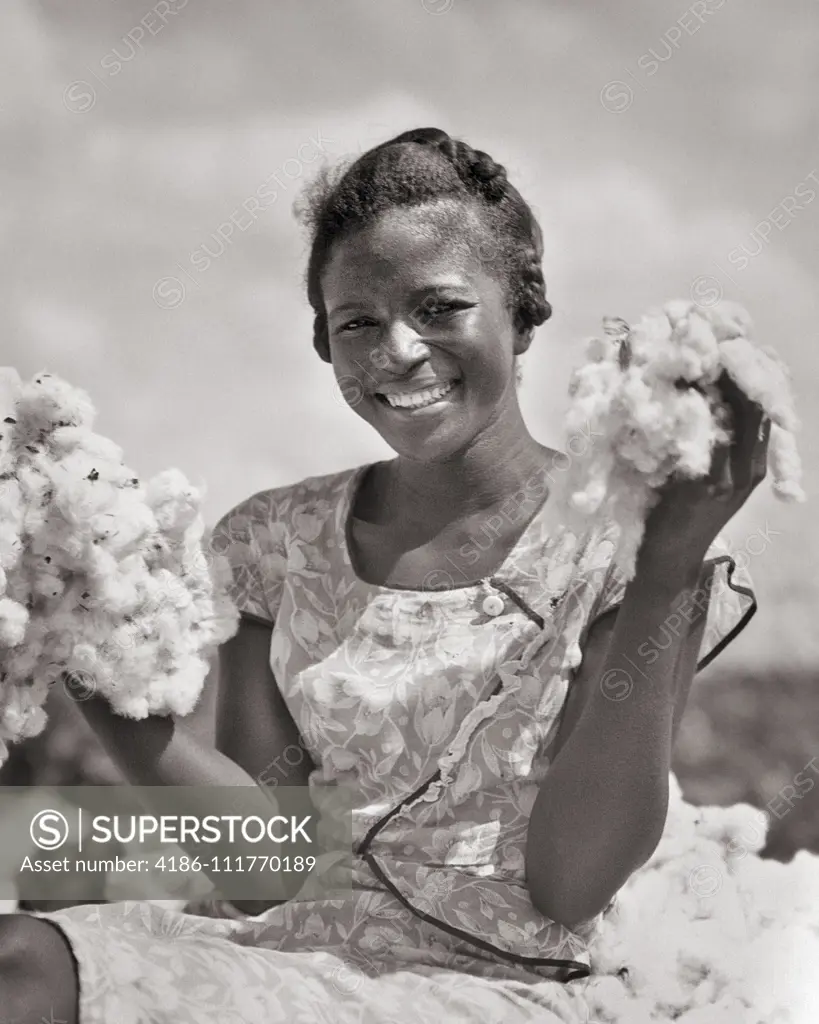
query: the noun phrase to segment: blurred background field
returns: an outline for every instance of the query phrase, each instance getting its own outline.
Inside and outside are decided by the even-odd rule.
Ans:
[[[708,668],[695,686],[676,752],[676,768],[687,797],[697,803],[747,801],[762,809],[780,794],[819,752],[819,544],[813,503],[819,490],[819,244],[819,18],[814,0],[792,0],[785,10],[760,0],[685,5],[668,0],[634,0],[627,13],[586,0],[523,0],[506,6],[487,0],[335,0],[331,3],[177,0],[151,6],[150,0],[4,0],[0,41],[0,218],[5,302],[0,310],[0,365],[14,365],[24,377],[46,368],[87,389],[99,411],[97,430],[121,443],[130,464],[143,478],[173,465],[206,486],[205,511],[209,523],[255,491],[383,457],[388,450],[338,397],[331,372],[311,350],[312,315],[303,293],[305,241],[290,206],[321,163],[345,159],[409,127],[435,124],[493,154],[534,207],[544,229],[546,287],[555,311],[524,360],[523,409],[535,436],[559,448],[568,376],[604,314],[634,318],[647,307],[674,296],[736,299],[749,306],[762,339],[776,345],[790,363],[804,424],[806,506],[785,507],[763,486],[730,525],[729,538],[754,579],[760,609],[751,624]],[[14,752],[0,783],[117,782],[109,763],[75,710],[55,692],[49,732]],[[766,855],[787,859],[798,847],[819,851],[819,785],[772,822]],[[205,702],[196,722],[207,731],[213,703]]]

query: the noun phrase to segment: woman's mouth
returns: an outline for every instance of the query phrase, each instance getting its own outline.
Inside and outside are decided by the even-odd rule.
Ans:
[[[451,393],[458,382],[456,379],[445,384],[436,385],[428,389],[418,391],[401,393],[377,394],[379,400],[393,409],[404,411],[414,411],[426,408],[439,403]]]

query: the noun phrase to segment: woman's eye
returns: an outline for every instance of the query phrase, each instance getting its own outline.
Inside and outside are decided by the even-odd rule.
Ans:
[[[463,304],[451,301],[437,301],[423,304],[419,311],[418,318],[423,323],[427,323],[434,319],[444,316],[450,315],[466,307]]]
[[[337,330],[337,333],[345,333],[355,331],[364,326],[372,325],[372,321],[370,321],[366,318],[357,318],[341,325]]]

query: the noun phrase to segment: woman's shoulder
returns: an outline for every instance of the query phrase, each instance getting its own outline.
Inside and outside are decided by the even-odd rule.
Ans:
[[[305,477],[291,483],[262,489],[241,500],[221,516],[213,531],[229,529],[232,533],[238,528],[246,528],[254,523],[269,528],[277,524],[284,524],[291,516],[308,511],[331,510],[344,496],[353,479],[366,466],[354,466],[336,472]]]

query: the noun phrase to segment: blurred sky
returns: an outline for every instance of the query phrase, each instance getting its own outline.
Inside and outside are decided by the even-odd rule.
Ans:
[[[144,477],[173,465],[207,488],[204,511],[209,522],[255,491],[387,456],[390,449],[334,395],[332,371],[311,350],[312,316],[302,289],[307,244],[290,206],[318,165],[316,144],[331,162],[413,126],[436,125],[494,155],[535,208],[545,230],[547,291],[555,310],[524,362],[523,409],[537,438],[559,448],[568,374],[606,313],[635,319],[645,308],[673,297],[725,295],[750,307],[760,338],[777,346],[792,366],[804,424],[802,447],[810,496],[819,491],[819,351],[816,328],[819,312],[819,11],[814,0],[792,0],[782,9],[762,0],[707,0],[687,6],[662,0],[633,0],[627,10],[589,2],[458,0],[168,0],[152,5],[131,0],[4,0],[0,46],[2,278],[2,362],[26,376],[46,368],[89,390],[99,412],[96,429],[124,446],[128,463]],[[732,523],[729,535],[748,560],[762,606],[755,621],[716,664],[819,666],[819,552],[815,504],[784,506],[763,485]],[[225,244],[216,233],[236,212],[241,224]]]

